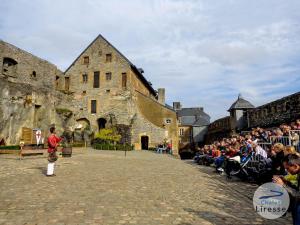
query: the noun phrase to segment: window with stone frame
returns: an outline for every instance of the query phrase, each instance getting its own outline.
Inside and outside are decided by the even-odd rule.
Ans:
[[[95,71],[94,73],[94,77],[93,88],[99,88],[100,86],[100,72],[99,71]]]
[[[91,112],[92,114],[96,114],[97,112],[97,101],[95,100],[91,100]]]
[[[106,54],[106,62],[112,62],[112,55],[113,54],[110,53]]]
[[[112,77],[112,73],[111,72],[107,72],[106,75],[106,80],[109,81],[110,81]]]
[[[84,56],[83,61],[84,64],[89,64],[89,56]]]
[[[85,72],[85,74],[82,74],[82,81],[83,83],[87,83],[88,81],[88,76]]]
[[[127,84],[127,74],[126,73],[122,73],[122,88],[125,88],[126,90]]]

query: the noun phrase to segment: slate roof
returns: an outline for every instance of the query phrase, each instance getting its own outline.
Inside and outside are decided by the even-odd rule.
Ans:
[[[203,108],[182,108],[182,109],[177,111],[177,116],[181,118],[181,125],[194,126],[202,126],[209,125],[210,123],[210,116],[203,111]]]
[[[137,76],[140,80],[148,89],[155,97],[157,94],[157,93],[153,88],[142,74],[142,71],[140,70],[126,57],[115,47],[107,40],[100,34],[82,51],[81,53],[73,62],[66,70],[64,73],[66,73],[75,63],[83,54],[96,40],[100,38],[104,40],[106,42],[117,52],[130,64],[131,68],[137,75]]]
[[[233,109],[246,109],[255,108],[255,106],[253,105],[248,101],[244,99],[240,96],[239,96],[237,100],[232,104],[228,111],[231,111]]]

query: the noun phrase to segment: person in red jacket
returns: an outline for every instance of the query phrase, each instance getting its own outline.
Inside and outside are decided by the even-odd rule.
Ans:
[[[54,171],[55,162],[58,158],[56,154],[57,149],[59,142],[63,139],[57,136],[56,137],[55,131],[55,127],[51,127],[50,129],[50,133],[51,133],[49,137],[48,138],[48,154],[49,152],[48,161],[49,161],[47,169],[47,176],[55,176]]]

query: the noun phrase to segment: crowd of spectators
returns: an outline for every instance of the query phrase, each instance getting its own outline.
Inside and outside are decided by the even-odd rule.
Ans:
[[[225,172],[228,178],[235,176],[257,183],[273,182],[284,186],[288,191],[292,200],[291,208],[294,224],[300,224],[300,200],[299,196],[300,176],[300,144],[299,140],[300,130],[300,118],[290,124],[283,124],[278,127],[270,129],[265,129],[258,127],[253,129],[249,132],[244,132],[238,135],[216,141],[210,145],[206,145],[202,148],[198,148],[194,161],[205,166],[214,165],[217,172],[221,173]]]

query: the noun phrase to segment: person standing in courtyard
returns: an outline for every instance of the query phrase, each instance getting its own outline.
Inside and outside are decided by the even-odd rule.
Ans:
[[[55,176],[54,172],[55,160],[56,162],[58,158],[56,154],[57,149],[59,142],[63,139],[57,136],[56,137],[55,127],[51,127],[50,129],[50,133],[51,133],[49,137],[48,138],[48,154],[49,152],[48,161],[49,161],[47,169],[47,176]]]

